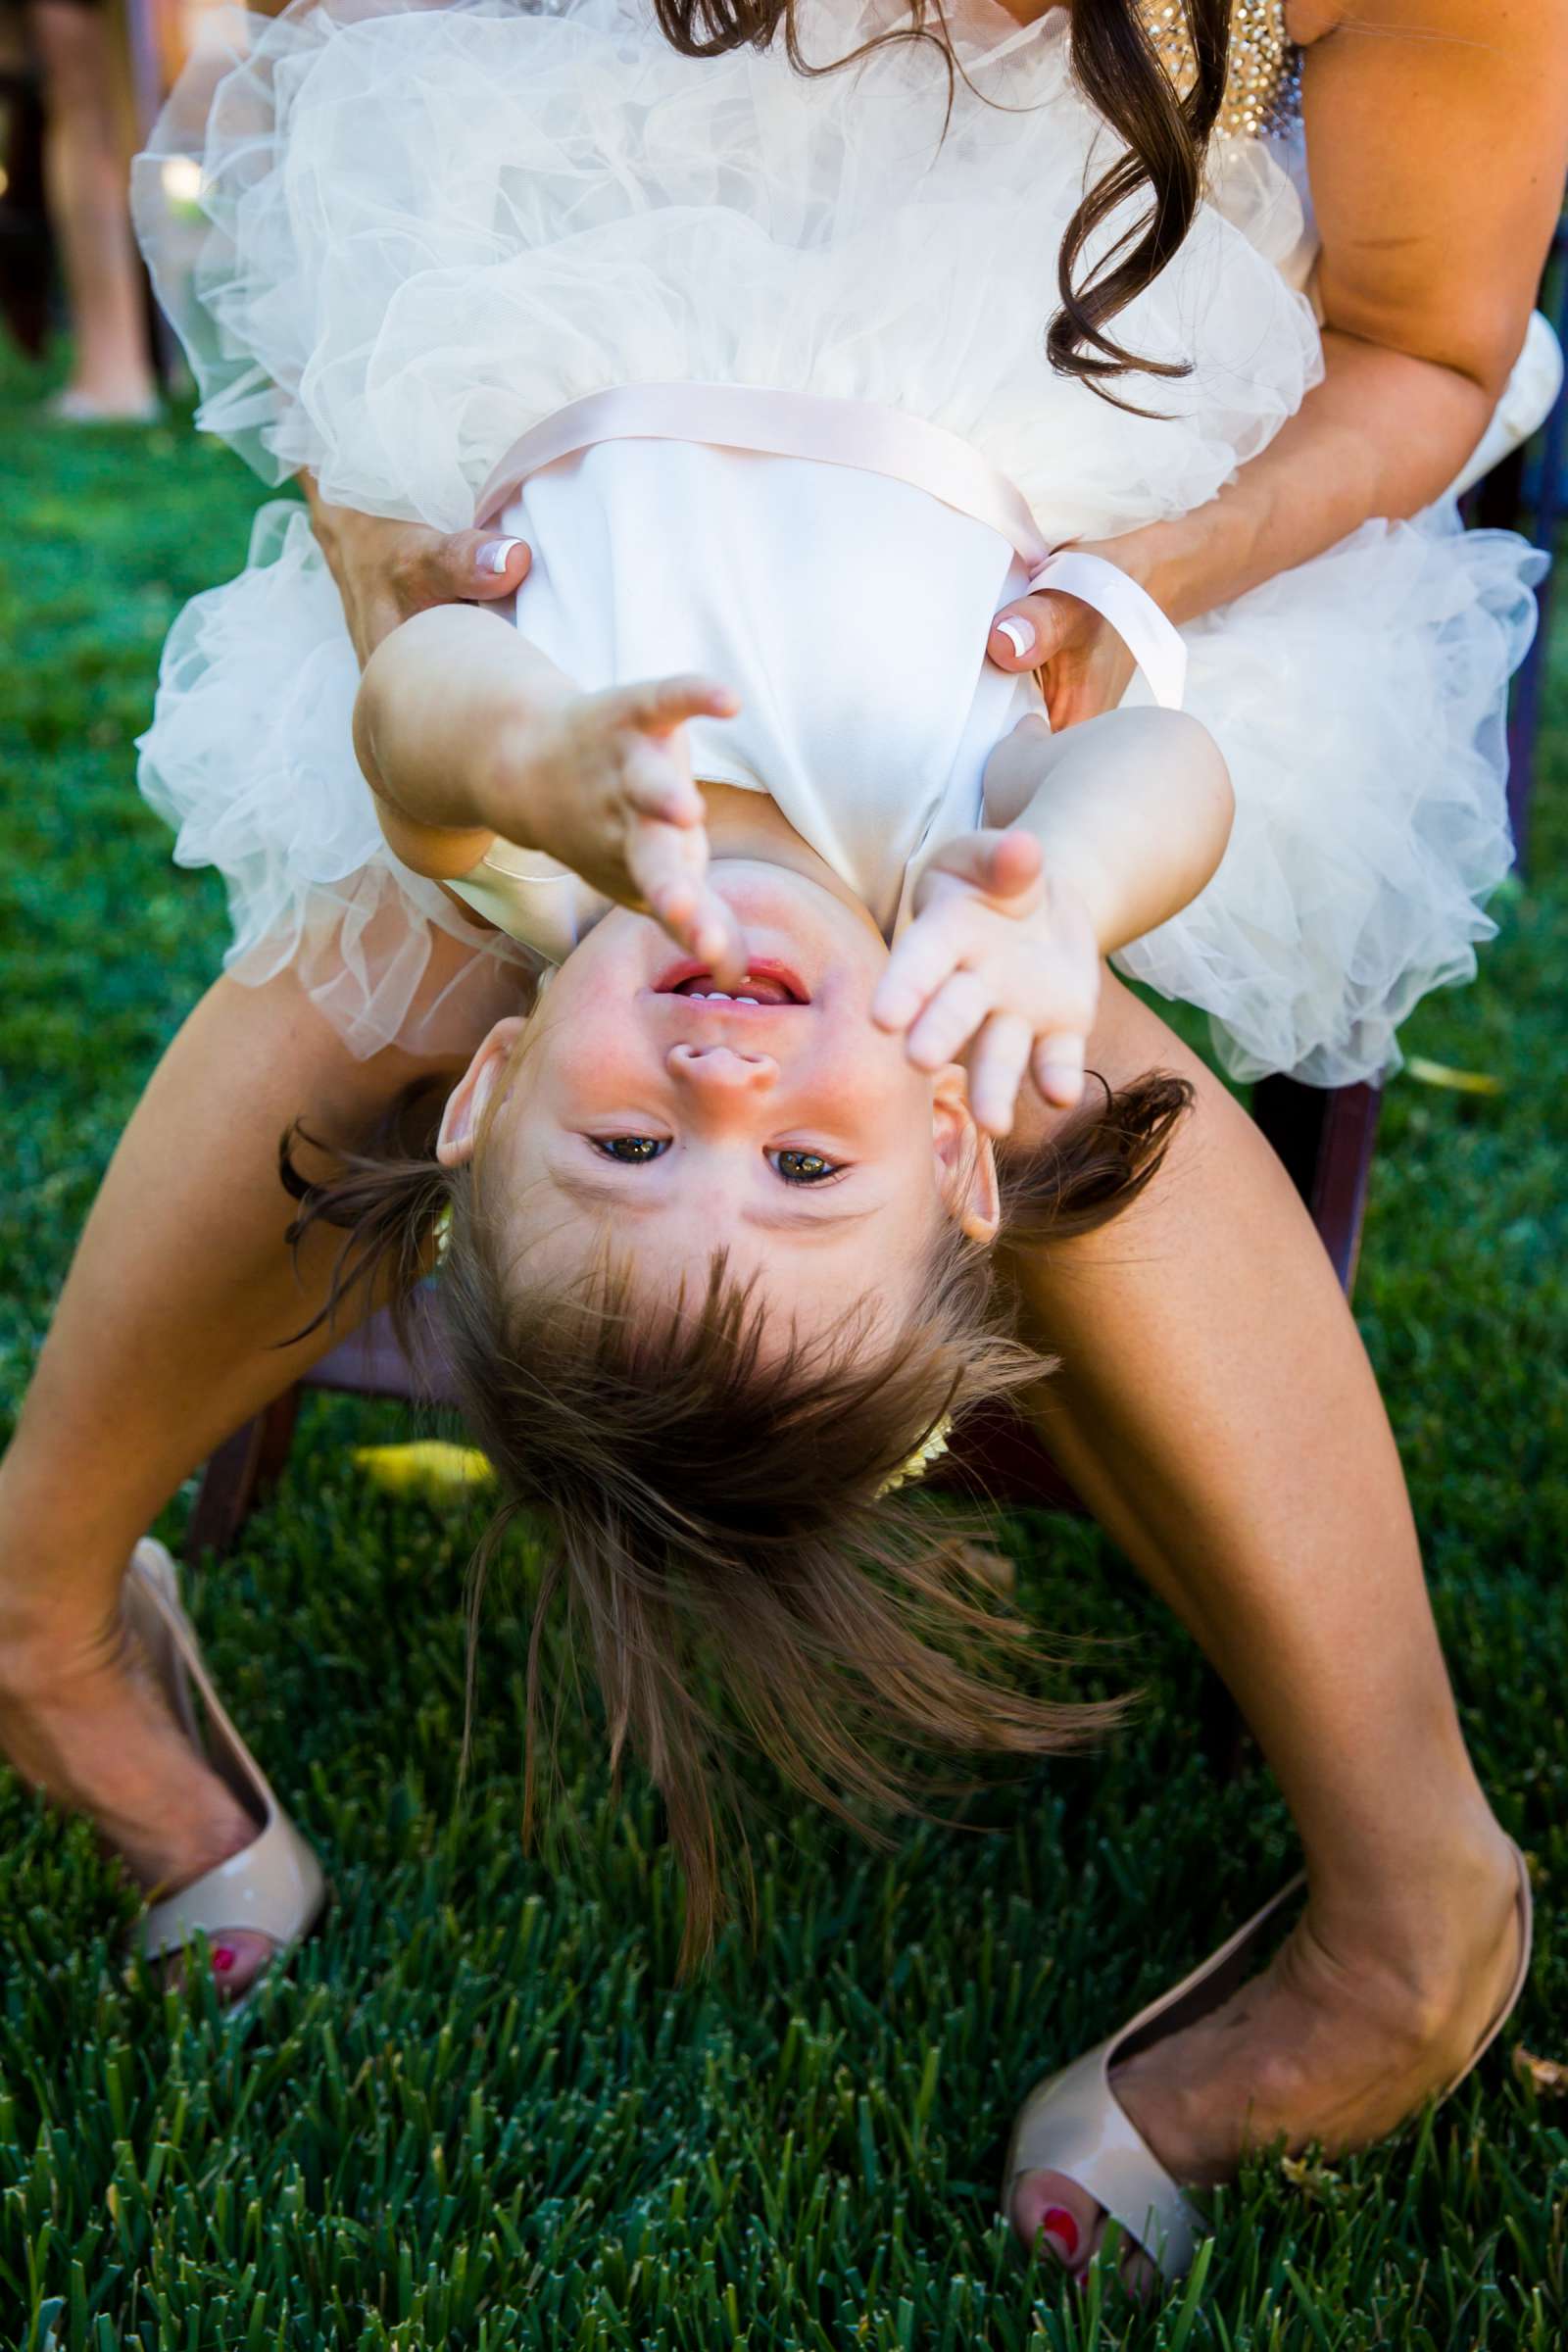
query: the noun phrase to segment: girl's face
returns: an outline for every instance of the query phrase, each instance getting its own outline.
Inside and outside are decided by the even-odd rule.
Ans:
[[[892,1320],[911,1298],[945,1216],[988,1242],[998,1221],[994,1158],[969,1117],[960,1070],[923,1074],[870,1018],[870,1000],[888,952],[865,910],[806,876],[760,861],[730,860],[713,867],[713,883],[739,918],[750,952],[750,978],[731,1000],[711,995],[707,977],[650,919],[612,909],[558,970],[531,1018],[497,1025],[449,1102],[439,1152],[449,1165],[468,1157],[482,1134],[487,1185],[504,1184],[532,1273],[548,1279],[591,1260],[609,1235],[661,1286],[702,1296],[712,1252],[724,1249],[732,1277],[758,1276],[760,1292],[803,1330],[822,1327],[866,1299]]]

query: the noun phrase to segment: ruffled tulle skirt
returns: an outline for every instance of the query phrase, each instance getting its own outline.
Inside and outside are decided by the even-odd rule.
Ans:
[[[779,52],[681,59],[629,0],[572,0],[557,14],[471,4],[413,11],[340,0],[268,25],[250,50],[198,62],[137,169],[137,223],[203,387],[202,418],[274,481],[309,466],[331,501],[454,528],[470,521],[477,488],[514,437],[570,400],[631,380],[757,384],[902,408],[966,437],[1021,487],[1048,538],[1105,537],[1201,505],[1267,442],[1322,371],[1315,320],[1284,271],[1302,245],[1302,211],[1289,176],[1260,145],[1233,148],[1178,259],[1117,322],[1130,347],[1192,372],[1125,387],[1152,416],[1133,416],[1050,370],[1042,345],[1063,227],[1106,157],[1103,133],[1072,83],[1062,17],[994,60],[1005,19],[965,40],[954,97],[931,45],[894,47],[844,73],[802,77]],[[1195,625],[1189,701],[1226,751],[1238,792],[1237,830],[1220,872],[1196,904],[1121,958],[1128,970],[1209,1010],[1234,1072],[1292,1069],[1328,1084],[1385,1069],[1397,1023],[1427,987],[1466,974],[1491,924],[1481,904],[1508,866],[1501,705],[1529,636],[1539,558],[1504,533],[1468,536],[1439,512],[1406,525],[1369,524],[1340,548]],[[270,512],[242,579],[196,601],[174,629],[142,760],[143,788],[178,828],[177,857],[224,872],[235,922],[232,967],[253,978],[292,960],[359,1053],[395,1038],[444,1048],[469,1010],[462,982],[442,982],[464,918],[386,854],[348,741],[355,664],[333,589],[302,516]],[[874,4],[803,13],[808,56],[827,61],[890,21]],[[471,1002],[487,1001],[509,950],[479,948]]]
[[[1396,1028],[1428,990],[1474,976],[1476,945],[1496,931],[1484,904],[1513,861],[1506,802],[1505,684],[1528,649],[1537,616],[1532,587],[1546,562],[1511,532],[1463,532],[1450,508],[1406,523],[1370,522],[1327,555],[1279,577],[1185,630],[1190,653],[1187,708],[1208,724],[1230,762],[1237,800],[1234,830],[1218,874],[1188,909],[1114,959],[1126,972],[1209,1012],[1220,1060],[1242,1080],[1283,1070],[1324,1087],[1378,1076],[1397,1065]]]
[[[308,996],[362,1058],[393,1043],[418,1054],[464,1054],[516,999],[517,983],[538,967],[513,941],[480,932],[435,883],[405,868],[388,851],[351,742],[351,719],[360,669],[334,584],[300,505],[273,501],[255,518],[247,568],[239,577],[189,602],[165,646],[153,724],[141,740],[140,785],[151,806],[175,829],[175,862],[217,868],[226,885],[232,935],[224,968],[256,985],[292,966]]]

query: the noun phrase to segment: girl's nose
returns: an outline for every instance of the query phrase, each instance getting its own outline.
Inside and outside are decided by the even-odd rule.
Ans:
[[[683,1043],[672,1046],[666,1057],[666,1068],[673,1079],[697,1093],[718,1098],[764,1091],[773,1086],[779,1075],[778,1064],[770,1055],[736,1050],[722,1043],[707,1046]]]

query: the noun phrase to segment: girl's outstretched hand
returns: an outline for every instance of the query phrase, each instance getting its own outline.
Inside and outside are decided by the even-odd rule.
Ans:
[[[966,1064],[970,1106],[980,1128],[1002,1137],[1012,1127],[1018,1090],[1029,1073],[1048,1103],[1070,1109],[1081,1098],[1088,1036],[1099,1004],[1101,955],[1089,913],[1074,892],[1047,874],[1040,846],[1028,832],[984,830],[957,838],[939,852],[916,885],[914,917],[896,946],[872,1001],[872,1018],[887,1031],[906,1034],[909,1059],[930,1072],[955,1059]]]
[[[526,804],[526,820],[509,833],[505,804],[506,747],[499,751],[500,796],[493,816],[503,837],[531,839],[609,899],[653,916],[684,952],[706,962],[715,978],[737,987],[746,971],[746,946],[738,920],[708,881],[709,849],[704,799],[693,778],[683,726],[693,716],[732,717],[739,706],[732,691],[699,675],[679,676],[572,697],[545,722],[530,718],[515,763],[515,783]]]

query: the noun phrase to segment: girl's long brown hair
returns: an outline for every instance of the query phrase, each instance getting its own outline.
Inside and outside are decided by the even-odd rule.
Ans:
[[[906,1810],[968,1784],[913,1771],[907,1751],[1033,1757],[1081,1744],[1115,1721],[1128,1701],[1048,1701],[1019,1687],[1019,1666],[1050,1662],[1036,1627],[980,1589],[966,1558],[971,1528],[879,1490],[943,1417],[1016,1396],[1051,1367],[1012,1336],[989,1253],[949,1228],[935,1248],[905,1328],[878,1345],[854,1305],[835,1330],[763,1348],[763,1304],[714,1257],[702,1295],[650,1307],[626,1263],[608,1258],[572,1282],[532,1281],[468,1168],[444,1170],[432,1152],[443,1089],[413,1088],[362,1149],[333,1154],[319,1178],[300,1172],[296,1144],[328,1149],[298,1129],[281,1139],[281,1180],[299,1205],[290,1244],[324,1226],[344,1234],[328,1297],[307,1330],[328,1322],[352,1292],[403,1298],[425,1266],[436,1211],[453,1211],[438,1292],[444,1339],[466,1421],[496,1467],[506,1499],[475,1561],[467,1612],[469,1711],[485,1575],[497,1545],[519,1512],[547,1512],[555,1535],[528,1650],[524,1835],[536,1816],[542,1631],[557,1600],[604,1696],[613,1766],[634,1748],[658,1785],[686,1888],[685,1964],[707,1950],[721,1907],[723,1824],[739,1824],[731,1758],[740,1740],[761,1751],[786,1782],[868,1832],[863,1809]],[[1152,1177],[1191,1095],[1183,1080],[1157,1075],[1095,1102],[1044,1152],[1008,1154],[1003,1170],[1006,1227],[1020,1239],[1085,1232],[1118,1213]]]
[[[1138,357],[1109,332],[1112,322],[1162,271],[1185,241],[1201,194],[1206,148],[1223,104],[1227,81],[1231,0],[1171,0],[1183,19],[1195,69],[1190,88],[1180,94],[1154,51],[1136,0],[1071,0],[1071,55],[1077,80],[1124,152],[1086,193],[1067,226],[1058,257],[1057,293],[1061,307],[1047,326],[1046,349],[1056,371],[1084,380],[1115,405],[1128,406],[1111,388],[1116,377],[1134,371],[1169,379],[1190,373],[1189,364]],[[744,46],[764,50],[781,34],[791,66],[805,76],[840,71],[884,46],[906,42],[933,44],[947,63],[950,108],[956,72],[941,0],[909,0],[909,22],[824,65],[808,61],[802,48],[795,0],[654,0],[663,36],[681,54],[706,58]],[[1080,270],[1098,231],[1147,191],[1147,206],[1084,273]]]

